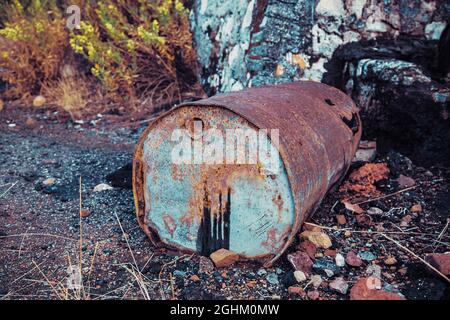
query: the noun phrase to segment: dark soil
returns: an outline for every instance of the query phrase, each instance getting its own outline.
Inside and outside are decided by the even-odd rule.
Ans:
[[[285,256],[272,268],[263,268],[258,262],[240,262],[230,267],[203,272],[199,268],[199,257],[153,247],[136,222],[128,165],[132,158],[134,146],[144,125],[117,125],[102,118],[83,124],[75,123],[66,117],[52,111],[7,108],[0,113],[0,299],[47,299],[78,298],[74,291],[67,290],[68,266],[79,263],[80,237],[83,272],[84,298],[105,299],[298,299],[303,297],[289,295],[286,288],[295,283],[290,265]],[[330,278],[322,274],[324,282],[318,289],[321,299],[349,299],[348,294],[337,294],[326,285],[336,276],[342,276],[351,286],[360,277],[366,275],[368,265],[375,264],[381,266],[383,286],[387,290],[398,290],[408,299],[449,299],[449,285],[439,277],[429,272],[420,261],[403,251],[395,244],[374,231],[385,232],[421,257],[430,252],[444,252],[450,249],[450,237],[448,231],[436,242],[438,236],[446,225],[450,210],[449,170],[445,168],[423,168],[405,165],[405,161],[379,158],[375,162],[390,162],[392,176],[379,187],[385,196],[399,190],[394,181],[395,175],[401,173],[414,179],[418,187],[380,200],[360,205],[366,210],[371,207],[379,207],[384,213],[371,217],[371,225],[358,225],[354,215],[338,203],[345,196],[337,191],[329,194],[318,210],[308,221],[335,230],[323,229],[333,240],[333,249],[340,253],[369,251],[377,257],[373,262],[365,262],[361,268],[342,267]],[[93,193],[93,188],[100,183],[110,183],[115,187],[111,190]],[[346,215],[347,225],[336,227],[336,217],[338,213]],[[82,219],[80,233],[80,176],[82,208],[88,210],[89,215]],[[331,251],[317,250],[316,262],[327,258]],[[413,216],[410,212],[411,205],[421,203],[423,211]],[[387,266],[382,261],[389,256],[396,257],[397,265]],[[399,226],[405,215],[411,215],[412,219],[407,226]],[[55,178],[56,182],[49,186],[42,185],[46,178]],[[337,228],[353,229],[350,236]],[[305,281],[306,292],[313,289]],[[200,279],[190,279],[195,274]],[[295,243],[289,251],[295,251]],[[141,272],[132,274],[137,268]]]

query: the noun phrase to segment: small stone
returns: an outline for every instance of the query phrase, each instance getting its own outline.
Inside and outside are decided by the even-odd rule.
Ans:
[[[95,192],[99,192],[107,190],[110,190],[114,188],[109,185],[105,183],[101,183],[101,184],[96,185],[93,190]]]
[[[278,275],[275,273],[269,273],[266,277],[266,279],[270,284],[275,285],[279,284]]]
[[[347,282],[341,277],[338,277],[329,284],[329,287],[333,290],[338,292],[342,294],[346,294],[348,290],[349,286]]]
[[[3,100],[0,99],[0,113],[3,109],[4,107],[4,103]]]
[[[174,270],[173,272],[173,276],[182,278],[186,276],[186,272],[181,270]]]
[[[210,273],[214,271],[214,265],[212,261],[208,258],[203,256],[200,256],[199,261],[198,273]]]
[[[263,276],[267,274],[267,271],[266,270],[261,268],[261,269],[258,270],[257,273],[259,276]]]
[[[316,290],[312,290],[314,291],[308,291],[307,296],[309,299],[314,300],[318,300],[320,297],[320,293]]]
[[[362,264],[363,263],[360,257],[358,257],[356,253],[352,251],[351,251],[347,253],[346,258],[345,260],[347,264],[353,267],[360,267]]]
[[[434,267],[438,270],[445,275],[450,275],[450,253],[434,253],[426,255],[426,261],[428,262]]]
[[[307,296],[306,295],[305,291],[300,287],[298,286],[290,286],[288,289],[288,293],[292,295],[297,295],[303,297]]]
[[[190,281],[191,280],[195,282],[201,281],[200,280],[200,279],[198,275],[193,275],[190,277]]]
[[[297,282],[299,283],[304,282],[307,278],[304,272],[297,270],[298,271],[294,271],[294,276]]]
[[[321,276],[319,275],[314,275],[312,276],[310,281],[312,285],[316,288],[317,288],[321,285],[323,281]]]
[[[210,256],[211,259],[215,265],[215,266],[219,268],[228,266],[234,263],[239,260],[239,255],[236,253],[226,249],[222,248],[212,253]]]
[[[85,218],[89,216],[90,214],[89,210],[85,209],[81,209],[80,212],[80,216],[83,218]]]
[[[49,178],[45,180],[42,183],[42,185],[47,186],[53,185],[56,181],[56,179],[54,178]]]
[[[346,215],[336,215],[336,219],[338,224],[341,225],[345,225],[347,222],[345,216]]]
[[[305,240],[301,242],[299,246],[300,251],[302,251],[306,252],[311,259],[314,259],[317,249],[316,245],[312,243],[312,242],[308,240]]]
[[[345,265],[345,259],[343,255],[339,253],[337,253],[335,257],[335,261],[337,266],[340,267],[344,267]]]
[[[420,203],[416,204],[415,204],[411,207],[410,211],[413,213],[418,213],[422,212],[422,207]]]
[[[375,260],[377,258],[372,252],[368,251],[362,251],[358,253],[358,255],[362,260],[370,262],[371,261]]]
[[[373,215],[382,215],[384,212],[380,208],[376,207],[370,207],[366,212],[368,213],[366,214]]]
[[[401,227],[407,227],[412,220],[412,216],[411,215],[407,215],[403,217],[400,224]]]
[[[347,229],[344,233],[344,235],[347,239],[348,238],[352,236],[352,233],[348,230]]]
[[[389,266],[397,264],[397,259],[396,261],[395,257],[390,257],[384,260],[384,264]]]
[[[328,258],[322,258],[316,260],[313,265],[313,269],[317,271],[322,271],[329,277],[334,276],[332,275],[336,274],[340,273],[340,268],[336,265],[332,259]]]
[[[366,227],[371,225],[372,223],[372,219],[369,215],[365,214],[360,214],[355,216],[356,221],[359,226],[363,226]]]
[[[276,67],[275,71],[274,73],[276,77],[278,77],[284,74],[284,66],[282,64],[278,64]]]
[[[25,123],[27,126],[34,126],[36,122],[33,118],[29,117],[28,117]]]
[[[46,100],[42,95],[39,95],[35,97],[33,101],[33,106],[36,107],[41,107],[45,104]]]
[[[310,274],[313,263],[308,254],[302,251],[297,251],[291,254],[288,254],[287,258],[294,268],[296,270],[304,272],[306,274]]]
[[[416,184],[414,179],[411,178],[400,174],[398,178],[396,180],[400,188],[406,188],[414,186]]]
[[[335,257],[336,255],[336,250],[330,249],[326,249],[324,253],[324,256],[331,257]]]
[[[403,296],[398,293],[385,291],[380,289],[371,289],[372,285],[369,286],[367,285],[372,283],[370,278],[360,278],[352,288],[350,292],[350,300],[406,300]]]
[[[301,236],[307,239],[317,246],[321,248],[326,249],[331,248],[332,244],[331,240],[328,235],[322,232],[316,231],[305,231],[301,233]]]

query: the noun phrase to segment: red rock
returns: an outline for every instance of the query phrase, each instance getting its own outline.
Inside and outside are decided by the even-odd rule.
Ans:
[[[431,253],[433,254],[428,254],[426,257],[426,261],[429,263],[438,270],[445,275],[450,275],[450,253]]]
[[[399,185],[400,188],[405,188],[413,186],[416,184],[414,179],[411,178],[400,174],[398,178],[396,180]]]
[[[358,225],[363,226],[370,226],[372,224],[372,220],[370,216],[365,214],[359,214],[361,215],[356,215],[355,218],[358,224]]]
[[[291,263],[295,270],[301,271],[305,273],[306,274],[310,274],[312,267],[313,263],[308,254],[302,251],[297,251],[287,256],[288,261]]]
[[[347,282],[341,277],[338,277],[329,284],[329,287],[333,290],[338,292],[342,294],[346,294],[349,286]]]
[[[336,250],[331,249],[327,249],[326,251],[325,249],[324,255],[330,257],[335,257],[336,255]]]
[[[90,214],[90,212],[86,209],[81,209],[80,212],[80,216],[83,218],[85,218],[89,216]]]
[[[369,278],[360,278],[352,288],[350,292],[350,300],[406,300],[403,296],[398,293],[385,291],[385,290],[372,289],[367,286],[368,283],[371,283]]]
[[[316,290],[312,290],[314,291],[308,291],[307,294],[308,298],[312,300],[318,300],[320,296],[320,293]]]
[[[341,225],[345,225],[347,222],[345,216],[346,215],[336,215],[336,219],[338,224]]]
[[[347,264],[353,267],[360,267],[362,264],[363,263],[360,257],[358,257],[356,253],[352,251],[351,251],[347,253],[346,258],[345,260]]]
[[[239,255],[236,253],[226,249],[222,248],[209,255],[211,259],[214,263],[217,268],[224,267],[231,265],[239,259]]]
[[[298,286],[290,286],[288,289],[288,293],[293,295],[297,295],[303,297],[307,296],[306,295],[305,291],[300,287]]]
[[[200,281],[200,279],[197,275],[193,275],[189,278],[193,281],[196,282]]]
[[[309,240],[305,240],[301,242],[299,246],[300,251],[302,251],[306,252],[311,259],[314,259],[317,249],[316,245],[310,241]]]

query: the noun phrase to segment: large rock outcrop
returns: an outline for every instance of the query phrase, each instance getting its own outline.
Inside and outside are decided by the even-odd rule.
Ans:
[[[445,21],[450,15],[450,3],[445,0],[301,0],[244,0],[240,1],[228,0],[193,0],[191,16],[192,29],[202,71],[201,82],[209,94],[242,89],[243,87],[285,82],[301,79],[311,79],[320,81],[328,70],[328,64],[336,49],[348,43],[384,37],[393,39],[407,35],[437,40],[445,26]]]

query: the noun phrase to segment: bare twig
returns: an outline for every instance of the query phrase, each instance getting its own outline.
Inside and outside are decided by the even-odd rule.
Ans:
[[[450,283],[450,279],[445,275],[438,270],[425,260],[424,259],[420,257],[412,251],[401,244],[397,241],[393,239],[382,233],[381,235],[395,244],[402,249],[409,253],[413,256],[418,259],[442,277],[449,283]]]
[[[448,221],[447,222],[443,229],[436,240],[435,241],[433,245],[434,246],[433,253],[436,250],[441,240],[445,233],[448,229],[450,222],[450,218],[446,220]]]
[[[19,181],[17,181],[13,183],[5,192],[0,195],[0,199],[2,197],[12,189],[18,182]]]
[[[378,197],[374,198],[359,202],[353,204],[353,205],[357,205],[362,204],[379,200],[384,199],[409,190],[413,189],[417,187],[417,185],[416,185],[398,191],[393,193]]]

